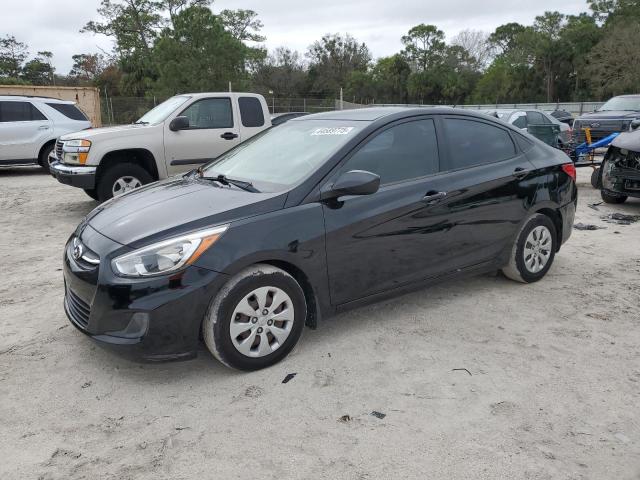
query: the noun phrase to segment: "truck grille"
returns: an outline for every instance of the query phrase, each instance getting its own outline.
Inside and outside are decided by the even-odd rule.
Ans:
[[[607,121],[599,121],[595,120],[583,121],[576,120],[573,127],[575,138],[579,143],[586,141],[586,135],[583,128],[590,128],[591,132],[592,142],[596,142],[606,137],[615,132],[621,132],[624,126],[623,122],[619,120]],[[591,127],[592,124],[597,124],[597,127]]]
[[[64,142],[63,142],[59,140],[56,141],[55,150],[57,160],[62,161],[63,147]]]
[[[67,287],[66,289],[65,302],[65,306],[68,314],[71,320],[82,329],[86,329],[88,325],[90,313],[90,306],[81,299]]]

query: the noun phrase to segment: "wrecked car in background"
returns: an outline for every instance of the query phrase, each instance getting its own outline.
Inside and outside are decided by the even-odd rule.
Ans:
[[[611,144],[606,154],[600,169],[600,177],[598,185],[601,189],[602,199],[607,203],[624,203],[628,197],[640,197],[640,130],[636,129],[640,126],[640,121],[635,121],[631,127],[637,130],[630,132],[621,134]]]

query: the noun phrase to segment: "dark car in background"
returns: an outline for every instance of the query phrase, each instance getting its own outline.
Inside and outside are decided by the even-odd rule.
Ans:
[[[594,142],[606,137],[612,133],[628,131],[631,125],[634,120],[640,119],[640,94],[635,95],[623,95],[612,98],[597,110],[591,113],[584,114],[575,119],[573,126],[575,138],[581,143],[585,141],[585,128],[590,128],[592,140]]]
[[[618,204],[626,201],[628,197],[640,198],[640,129],[632,132],[624,133],[614,139],[606,154],[599,172],[601,176],[599,180],[602,198],[605,202]],[[636,128],[640,127],[640,120],[633,123]]]
[[[263,132],[195,171],[131,191],[97,207],[77,226],[64,251],[65,310],[72,324],[99,343],[135,353],[145,359],[158,360],[195,357],[201,337],[213,355],[228,366],[249,371],[266,367],[284,358],[295,345],[305,325],[314,327],[322,317],[457,276],[502,270],[506,276],[526,284],[544,278],[558,251],[571,234],[577,199],[574,165],[566,155],[507,124],[480,114],[451,109],[370,108],[304,116]]]

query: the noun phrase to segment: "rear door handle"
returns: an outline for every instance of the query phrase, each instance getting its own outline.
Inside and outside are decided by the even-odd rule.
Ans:
[[[239,135],[235,133],[231,132],[226,132],[222,134],[221,133],[221,138],[225,139],[226,140],[232,140],[236,138],[238,138]]]
[[[532,171],[521,167],[517,167],[512,174],[513,177],[520,179],[526,177]]]
[[[428,204],[434,204],[445,198],[447,196],[447,192],[442,192],[430,191],[423,197],[423,201],[427,203]]]

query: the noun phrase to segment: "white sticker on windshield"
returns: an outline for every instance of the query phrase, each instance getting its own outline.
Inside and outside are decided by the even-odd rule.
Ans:
[[[328,127],[326,128],[318,128],[311,133],[312,136],[337,135],[346,135],[350,133],[355,127]]]

